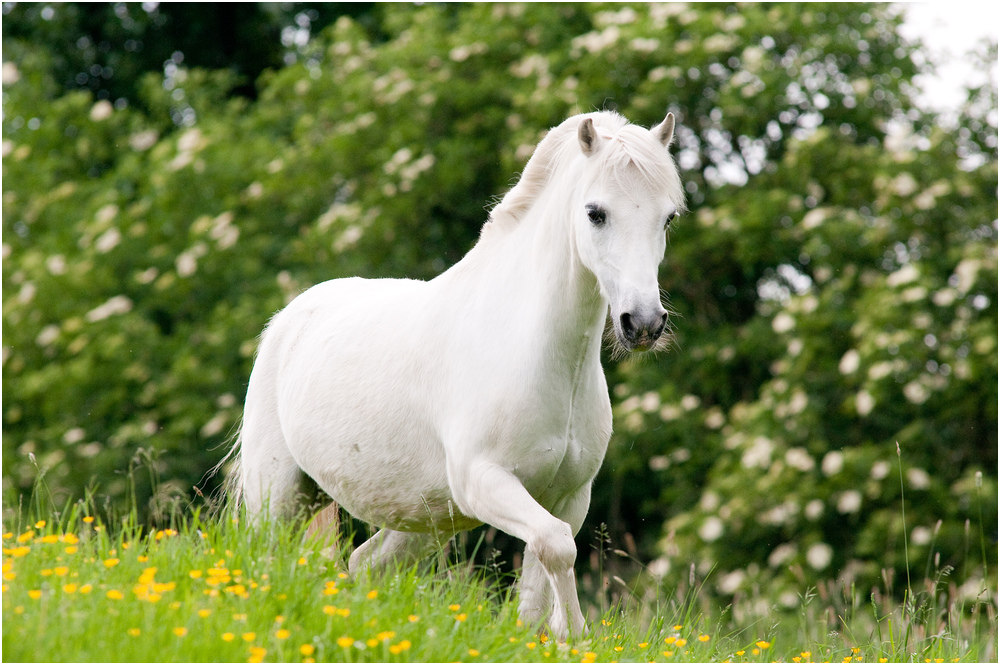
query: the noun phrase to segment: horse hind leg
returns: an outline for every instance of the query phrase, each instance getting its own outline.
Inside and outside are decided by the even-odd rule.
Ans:
[[[392,567],[401,567],[415,564],[432,552],[437,542],[435,536],[430,533],[404,532],[382,529],[353,552],[349,562],[349,571],[353,577],[368,571],[377,574],[391,571]]]

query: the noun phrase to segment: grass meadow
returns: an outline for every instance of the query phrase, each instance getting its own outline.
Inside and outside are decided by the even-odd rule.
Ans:
[[[796,614],[754,613],[746,609],[776,603],[763,595],[724,607],[715,606],[697,583],[686,590],[636,592],[602,613],[590,597],[590,634],[559,645],[517,619],[513,587],[495,570],[461,561],[443,550],[436,561],[381,577],[351,579],[344,571],[344,556],[324,557],[322,541],[308,538],[302,524],[279,525],[254,533],[227,517],[204,518],[197,513],[175,520],[173,528],[148,532],[129,523],[112,526],[93,519],[82,502],[64,511],[5,525],[3,540],[3,657],[5,661],[96,661],[475,662],[520,661],[551,662],[939,662],[996,660],[997,623],[991,598],[965,608],[953,602],[941,581],[928,580],[904,607],[885,599],[810,589]]]

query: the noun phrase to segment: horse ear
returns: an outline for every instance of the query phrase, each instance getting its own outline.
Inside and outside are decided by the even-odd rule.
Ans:
[[[579,125],[578,137],[583,153],[588,157],[595,153],[599,148],[603,141],[597,133],[592,118],[587,118]]]
[[[665,147],[669,147],[672,140],[675,126],[675,121],[672,113],[668,112],[663,122],[651,130],[654,134]]]

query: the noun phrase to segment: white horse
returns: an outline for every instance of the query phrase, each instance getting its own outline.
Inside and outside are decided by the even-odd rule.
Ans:
[[[351,572],[421,559],[440,538],[487,523],[526,542],[518,611],[525,622],[546,623],[557,640],[585,630],[574,577],[575,537],[588,511],[592,482],[606,454],[613,416],[599,353],[609,305],[615,338],[624,349],[651,349],[660,337],[668,316],[659,299],[658,268],[665,254],[665,230],[684,204],[681,182],[667,148],[675,130],[673,114],[651,130],[641,129],[611,111],[574,116],[550,131],[535,151],[517,184],[492,211],[477,244],[454,266],[429,282],[401,279],[334,279],[309,288],[275,316],[264,331],[248,388],[239,447],[241,496],[250,518],[288,511],[304,474],[354,516],[382,529],[350,556]]]

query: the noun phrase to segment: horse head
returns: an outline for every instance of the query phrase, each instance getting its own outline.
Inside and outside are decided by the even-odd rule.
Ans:
[[[668,227],[683,207],[683,192],[678,173],[668,150],[674,132],[674,117],[669,112],[663,122],[648,131],[633,125],[617,126],[609,133],[593,121],[602,119],[603,114],[584,115],[577,132],[579,147],[584,156],[576,206],[572,213],[576,246],[582,263],[595,276],[601,292],[609,304],[615,340],[626,350],[648,350],[654,347],[666,327],[668,315],[660,300],[658,268],[664,257]]]

